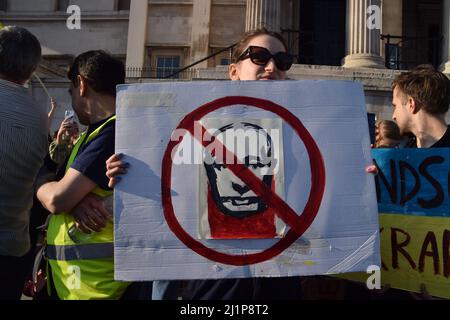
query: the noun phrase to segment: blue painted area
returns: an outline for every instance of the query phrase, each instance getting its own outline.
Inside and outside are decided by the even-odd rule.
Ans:
[[[450,148],[434,149],[372,149],[372,155],[379,169],[379,173],[376,177],[376,183],[379,212],[388,213],[397,213],[422,216],[437,216],[450,217],[450,196],[449,192],[450,176]]]

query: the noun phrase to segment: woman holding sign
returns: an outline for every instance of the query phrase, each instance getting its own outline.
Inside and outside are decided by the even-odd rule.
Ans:
[[[282,278],[253,278],[209,280],[173,281],[155,281],[153,289],[153,299],[177,299],[180,295],[184,299],[193,300],[266,299],[299,299],[301,295],[300,279],[296,277],[286,277]],[[287,52],[287,44],[280,34],[263,29],[259,29],[248,33],[239,41],[233,52],[232,63],[229,67],[229,76],[231,80],[285,80],[287,72],[293,64],[293,56]],[[120,179],[119,175],[126,173],[127,163],[121,161],[121,155],[115,155],[107,161],[109,184],[112,188]]]

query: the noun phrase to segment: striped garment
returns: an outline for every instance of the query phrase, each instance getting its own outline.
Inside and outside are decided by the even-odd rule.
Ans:
[[[19,85],[0,79],[0,255],[21,257],[30,249],[29,228],[29,216],[33,201],[34,182],[48,149],[47,137],[48,131],[48,122],[46,110],[35,102],[30,95],[27,89]]]

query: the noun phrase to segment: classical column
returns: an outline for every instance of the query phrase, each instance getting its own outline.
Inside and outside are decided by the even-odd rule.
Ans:
[[[347,30],[346,51],[347,55],[343,61],[343,66],[347,68],[384,68],[384,61],[380,54],[381,12],[381,0],[347,0]]]
[[[210,20],[211,14],[211,0],[193,0],[192,30],[191,35],[191,64],[206,57],[209,55]],[[208,61],[204,61],[193,68],[206,68],[208,65]]]
[[[145,63],[145,46],[147,39],[147,24],[149,4],[147,0],[131,0],[128,33],[127,52],[126,63],[127,67],[136,68],[143,68]]]
[[[450,74],[450,0],[444,0],[444,6],[443,15],[444,13],[443,22],[443,34],[444,38],[443,49],[443,62],[440,68],[444,73]]]
[[[246,31],[254,30],[258,28],[264,27],[269,30],[272,31],[280,32],[280,21],[281,7],[280,0],[247,0],[246,17]]]

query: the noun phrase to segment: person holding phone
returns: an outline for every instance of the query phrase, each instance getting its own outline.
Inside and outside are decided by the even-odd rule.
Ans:
[[[51,142],[49,148],[49,152],[51,160],[58,164],[62,164],[72,150],[78,139],[79,135],[79,129],[78,122],[74,121],[73,114],[73,110],[71,114],[66,111],[66,118],[61,124],[59,129],[55,140]]]

